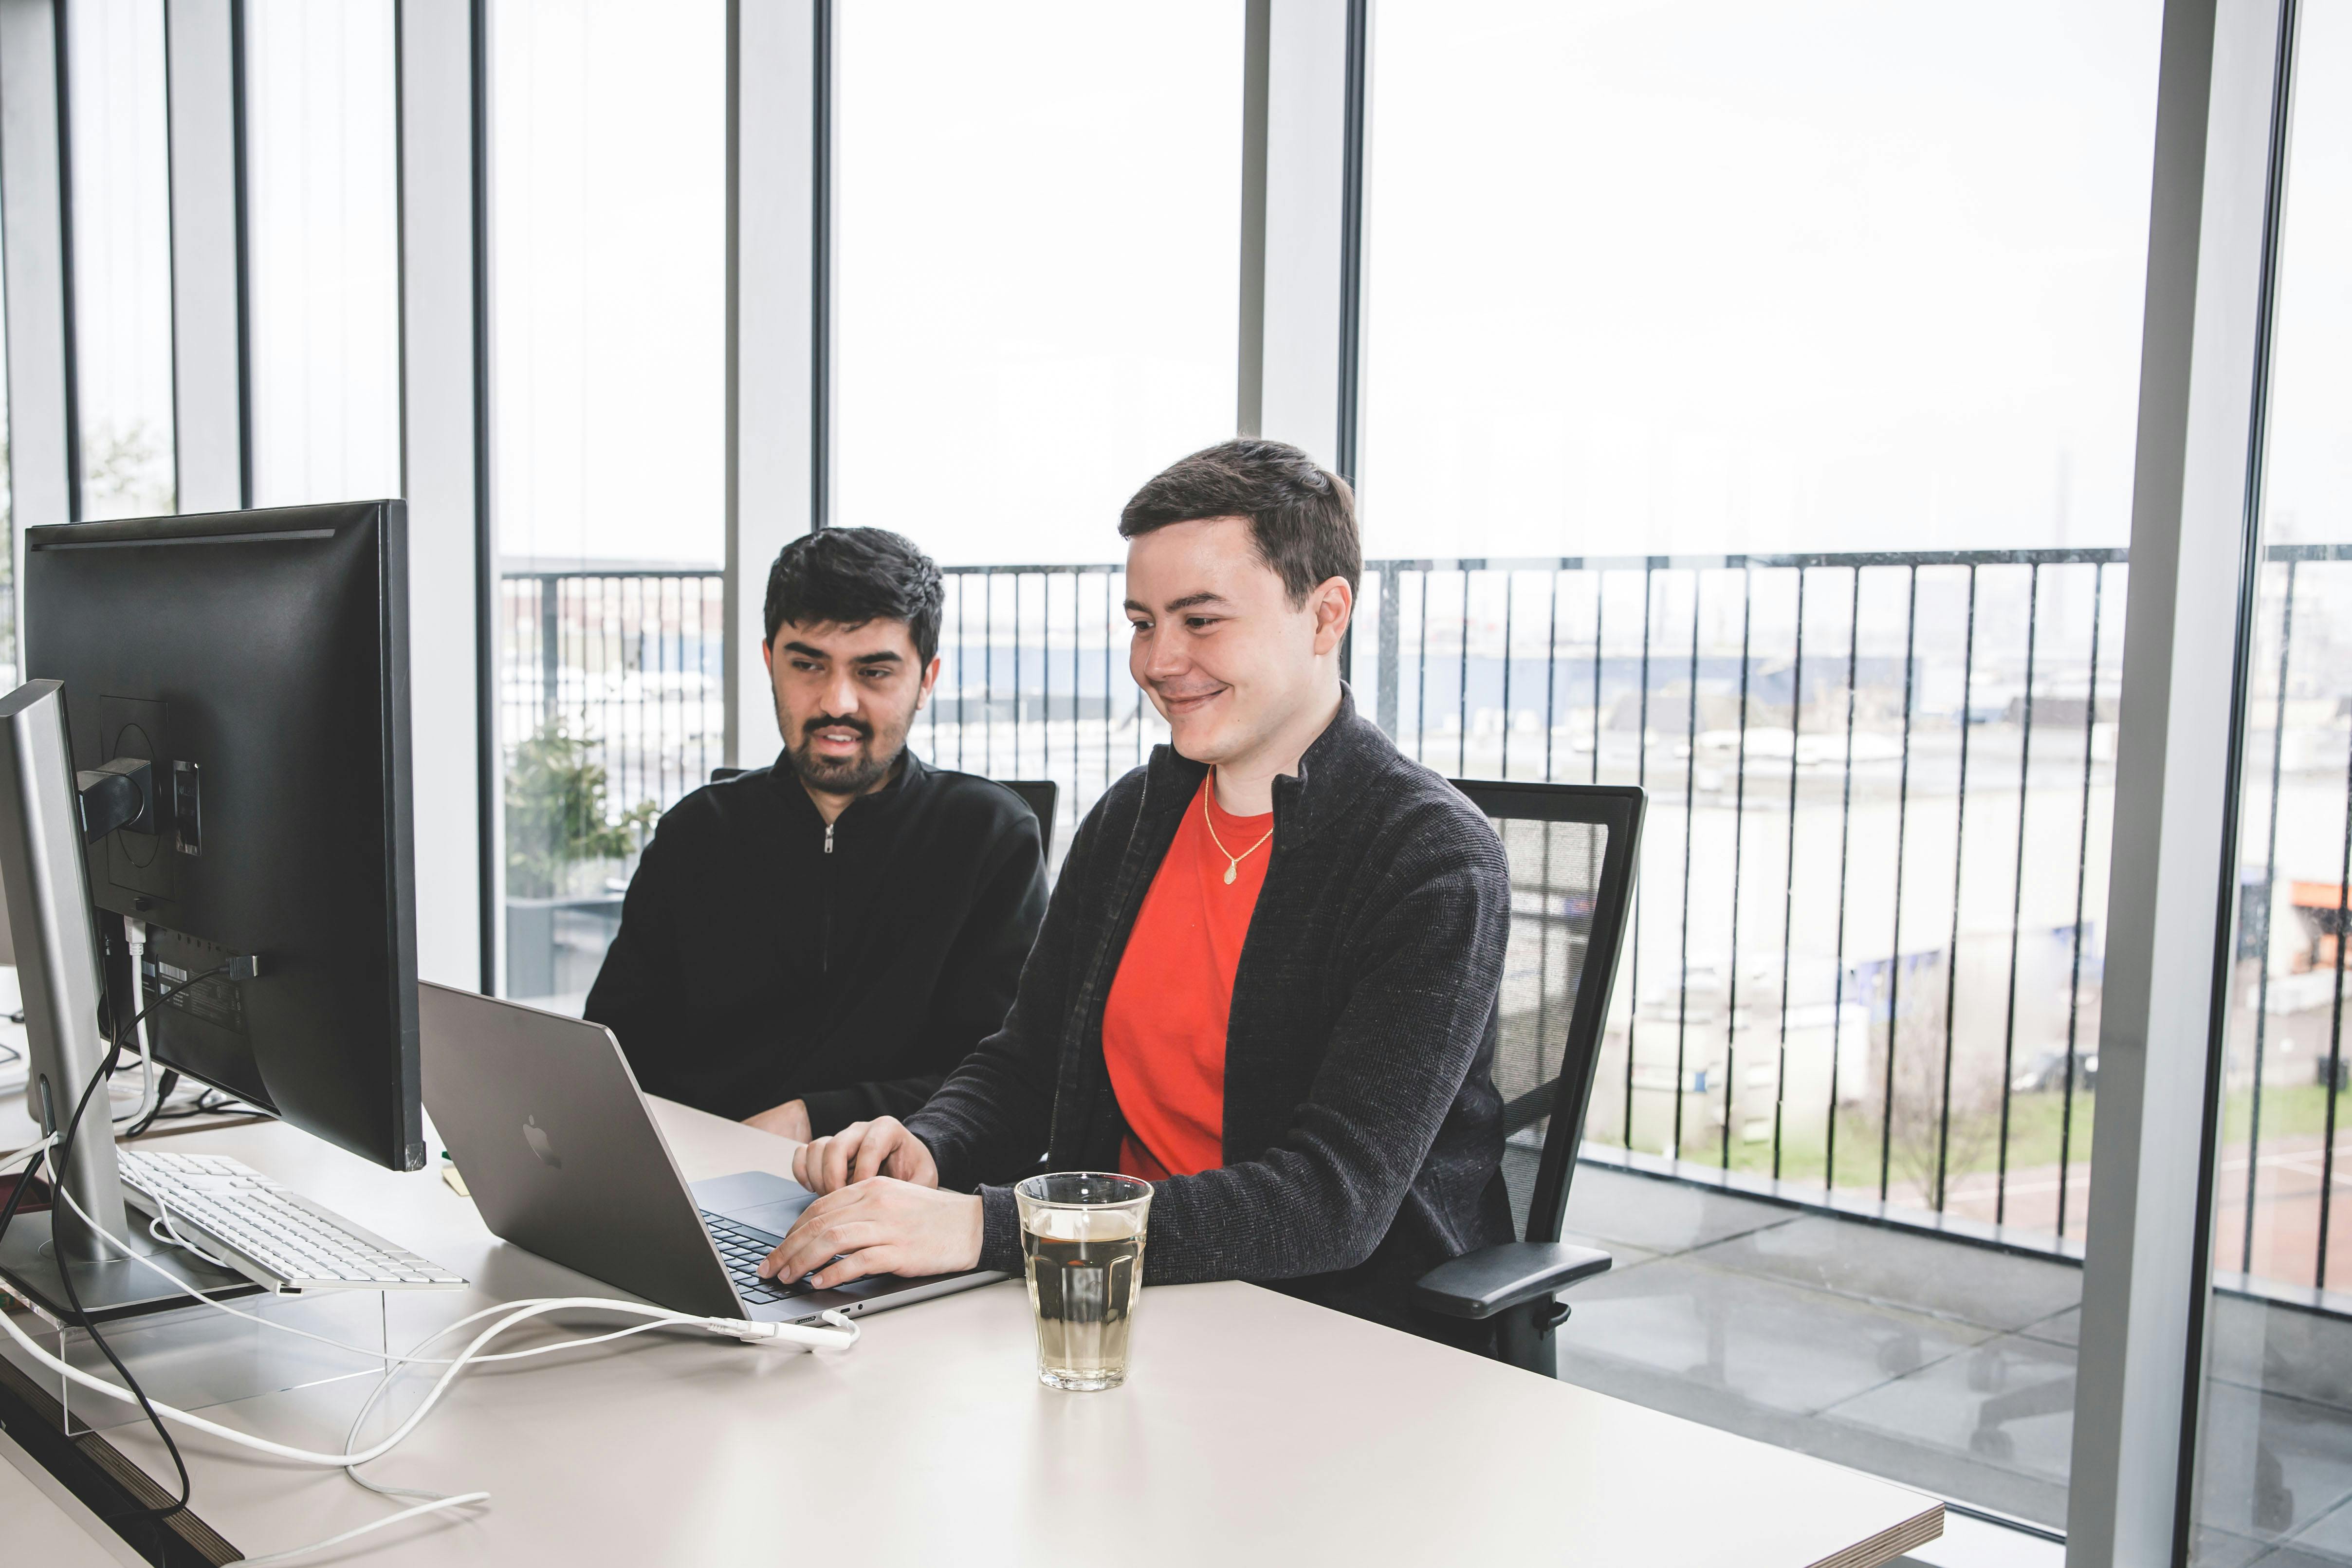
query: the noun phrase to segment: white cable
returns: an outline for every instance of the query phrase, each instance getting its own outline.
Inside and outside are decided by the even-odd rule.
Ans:
[[[505,1310],[507,1315],[481,1331],[447,1366],[416,1412],[394,1434],[363,1453],[324,1454],[273,1443],[151,1400],[153,1409],[184,1424],[254,1450],[299,1462],[339,1468],[365,1463],[391,1450],[416,1426],[468,1363],[484,1358],[481,1348],[511,1327],[554,1310],[575,1309],[608,1310],[648,1319],[655,1323],[694,1329],[750,1342],[776,1341],[814,1349],[848,1350],[861,1338],[860,1327],[835,1311],[823,1314],[829,1327],[697,1316],[646,1304],[606,1298],[540,1298],[522,1303],[506,1303],[474,1313],[464,1322]],[[0,1327],[45,1365],[90,1390],[126,1404],[138,1402],[131,1393],[49,1354],[5,1316],[0,1316]],[[65,1200],[96,1232],[130,1257],[140,1256],[83,1215],[68,1194]],[[572,1347],[568,1343],[539,1348],[539,1353]],[[360,1351],[355,1352],[382,1359],[382,1352]]]
[[[159,1214],[148,1226],[148,1235],[163,1245],[175,1247],[191,1254],[214,1268],[231,1272],[236,1272],[234,1265],[216,1257],[179,1234],[173,1226],[167,1214]]]
[[[436,1382],[418,1409],[390,1436],[364,1451],[328,1454],[275,1443],[221,1425],[152,1399],[146,1402],[155,1412],[188,1426],[255,1451],[296,1462],[336,1468],[367,1463],[390,1451],[415,1430],[467,1364],[479,1358],[480,1348],[513,1326],[551,1311],[576,1309],[622,1312],[746,1341],[781,1340],[814,1348],[845,1348],[856,1342],[856,1326],[844,1321],[837,1330],[691,1316],[638,1303],[595,1298],[560,1298],[541,1300],[515,1310],[478,1335]],[[41,1364],[91,1391],[126,1404],[137,1404],[137,1395],[50,1354],[5,1315],[0,1315],[0,1327]]]
[[[418,1427],[458,1374],[475,1362],[505,1361],[591,1345],[661,1327],[688,1327],[746,1342],[781,1342],[815,1349],[851,1349],[862,1337],[861,1328],[836,1310],[821,1314],[829,1328],[699,1317],[639,1303],[593,1298],[540,1298],[482,1309],[428,1334],[416,1349],[480,1318],[505,1314],[474,1338],[446,1366],[416,1410],[385,1439],[362,1451],[352,1449],[359,1426],[400,1368],[391,1365],[355,1418],[341,1455],[314,1453],[253,1436],[151,1399],[145,1403],[155,1414],[250,1449],[293,1461],[341,1468],[354,1482],[380,1494],[426,1498],[418,1505],[322,1541],[247,1561],[256,1563],[288,1561],[415,1517],[488,1500],[488,1491],[443,1496],[376,1484],[357,1474],[357,1468],[390,1451]],[[543,1314],[570,1308],[615,1311],[649,1320],[616,1332],[510,1352],[484,1353],[483,1347],[511,1327]],[[121,1403],[138,1404],[138,1396],[51,1354],[23,1332],[9,1315],[0,1312],[0,1327],[37,1361],[71,1381]],[[56,1190],[83,1222],[125,1256],[145,1264],[206,1304],[252,1321],[331,1344],[336,1342],[229,1308],[179,1280],[93,1222],[60,1184]],[[385,1363],[437,1362],[439,1358],[393,1355],[383,1351],[338,1346]],[[47,1147],[53,1137],[11,1157],[9,1163]]]
[[[450,1366],[464,1359],[395,1354],[376,1347],[357,1346],[232,1307],[166,1269],[147,1256],[135,1252],[89,1217],[69,1194],[58,1189],[63,1201],[96,1233],[130,1260],[161,1276],[174,1289],[219,1311],[256,1324],[386,1363]],[[472,1363],[488,1363],[526,1359],[566,1350],[600,1344],[675,1324],[684,1315],[673,1314],[606,1333],[517,1351],[472,1356]],[[419,1343],[417,1349],[467,1324],[510,1309],[566,1299],[528,1298],[505,1302],[476,1311],[445,1325]],[[793,1341],[813,1349],[846,1349],[855,1343],[860,1330],[839,1313],[825,1313],[825,1320],[848,1332],[847,1340]],[[171,1226],[168,1206],[159,1199],[158,1207],[165,1211],[156,1220],[169,1234],[156,1236],[233,1273],[234,1266],[219,1262],[183,1238]],[[686,1319],[695,1326],[733,1320]]]
[[[7,1155],[0,1158],[0,1171],[39,1153],[55,1145],[58,1139],[53,1132],[34,1143]]]
[[[257,1556],[245,1557],[240,1560],[249,1565],[285,1562],[337,1545],[370,1532],[425,1514],[488,1500],[489,1494],[484,1490],[442,1498],[438,1498],[331,1537],[299,1547]]]
[[[153,1069],[150,1028],[145,1017],[148,1008],[135,1008],[132,1017],[132,1029],[141,1058],[142,1079],[140,1098],[130,1112],[110,1117],[115,1124],[134,1123],[152,1110],[158,1080]],[[129,951],[133,999],[143,997],[143,978],[141,962],[147,944],[147,922],[134,919],[125,921],[126,942]]]

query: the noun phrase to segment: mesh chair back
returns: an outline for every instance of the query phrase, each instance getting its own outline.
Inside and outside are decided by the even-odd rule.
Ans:
[[[1525,1240],[1558,1240],[1603,1036],[1613,980],[1632,900],[1644,794],[1636,787],[1454,781],[1490,820],[1503,841],[1511,871],[1511,916],[1493,1078],[1504,1101],[1505,1173],[1518,1236]]]
[[[999,781],[1021,796],[1031,808],[1040,826],[1042,849],[1049,866],[1051,861],[1059,787],[1053,780],[1039,781]]]

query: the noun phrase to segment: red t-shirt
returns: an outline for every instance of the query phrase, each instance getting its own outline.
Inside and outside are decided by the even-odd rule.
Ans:
[[[1146,895],[1110,990],[1101,1030],[1109,1078],[1129,1132],[1121,1152],[1120,1172],[1147,1180],[1199,1173],[1223,1165],[1223,1111],[1227,1032],[1235,970],[1271,855],[1272,814],[1236,817],[1216,806],[1212,781],[1205,778]]]

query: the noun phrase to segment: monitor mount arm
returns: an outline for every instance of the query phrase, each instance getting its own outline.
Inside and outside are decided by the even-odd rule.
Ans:
[[[84,844],[95,844],[117,829],[152,834],[159,828],[155,785],[158,774],[149,759],[121,756],[93,769],[80,770],[76,777]]]
[[[152,1271],[123,1258],[92,1226],[144,1243],[145,1230],[132,1230],[126,1218],[105,1087],[93,1083],[109,1055],[97,1026],[103,982],[87,868],[86,841],[152,813],[152,764],[130,758],[75,777],[60,682],[41,679],[0,697],[0,894],[6,901],[25,1009],[28,1050],[27,1107],[46,1134],[62,1134],[88,1089],[91,1100],[67,1160],[49,1159],[49,1179],[72,1197],[87,1222],[64,1205],[45,1213],[17,1214],[0,1240],[0,1274],[10,1290],[56,1323],[70,1320],[72,1296],[89,1312],[118,1315],[185,1301]],[[155,1261],[207,1290],[245,1289],[243,1276],[206,1268],[168,1251]],[[61,1277],[71,1270],[71,1296]]]

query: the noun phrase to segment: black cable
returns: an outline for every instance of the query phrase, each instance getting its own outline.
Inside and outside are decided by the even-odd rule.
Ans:
[[[178,1498],[159,1508],[143,1508],[136,1511],[157,1522],[187,1507],[193,1488],[183,1456],[167,1427],[151,1405],[141,1385],[114,1352],[79,1298],[68,1267],[60,1256],[58,1273],[73,1316],[121,1379],[158,1436],[173,1461],[178,1482]],[[85,1087],[56,1147],[53,1216],[65,1211],[65,1176],[82,1121],[97,1090],[107,1081],[124,1047],[121,1037],[110,1040],[109,1053]],[[159,992],[155,999],[132,1017],[125,1032],[132,1036],[149,1013],[188,988],[231,967],[225,963]],[[0,1211],[0,1237],[4,1237],[24,1187],[21,1183],[5,1211]]]
[[[144,1133],[159,1118],[169,1097],[176,1089],[180,1076],[176,1069],[165,1068],[161,1072],[156,1084],[153,1100],[147,1111],[118,1136],[123,1141],[134,1139]]]
[[[47,1150],[43,1150],[34,1155],[18,1176],[16,1184],[4,1206],[0,1206],[0,1235],[4,1235],[8,1224],[12,1221],[26,1193],[37,1179],[40,1170],[47,1159]]]

